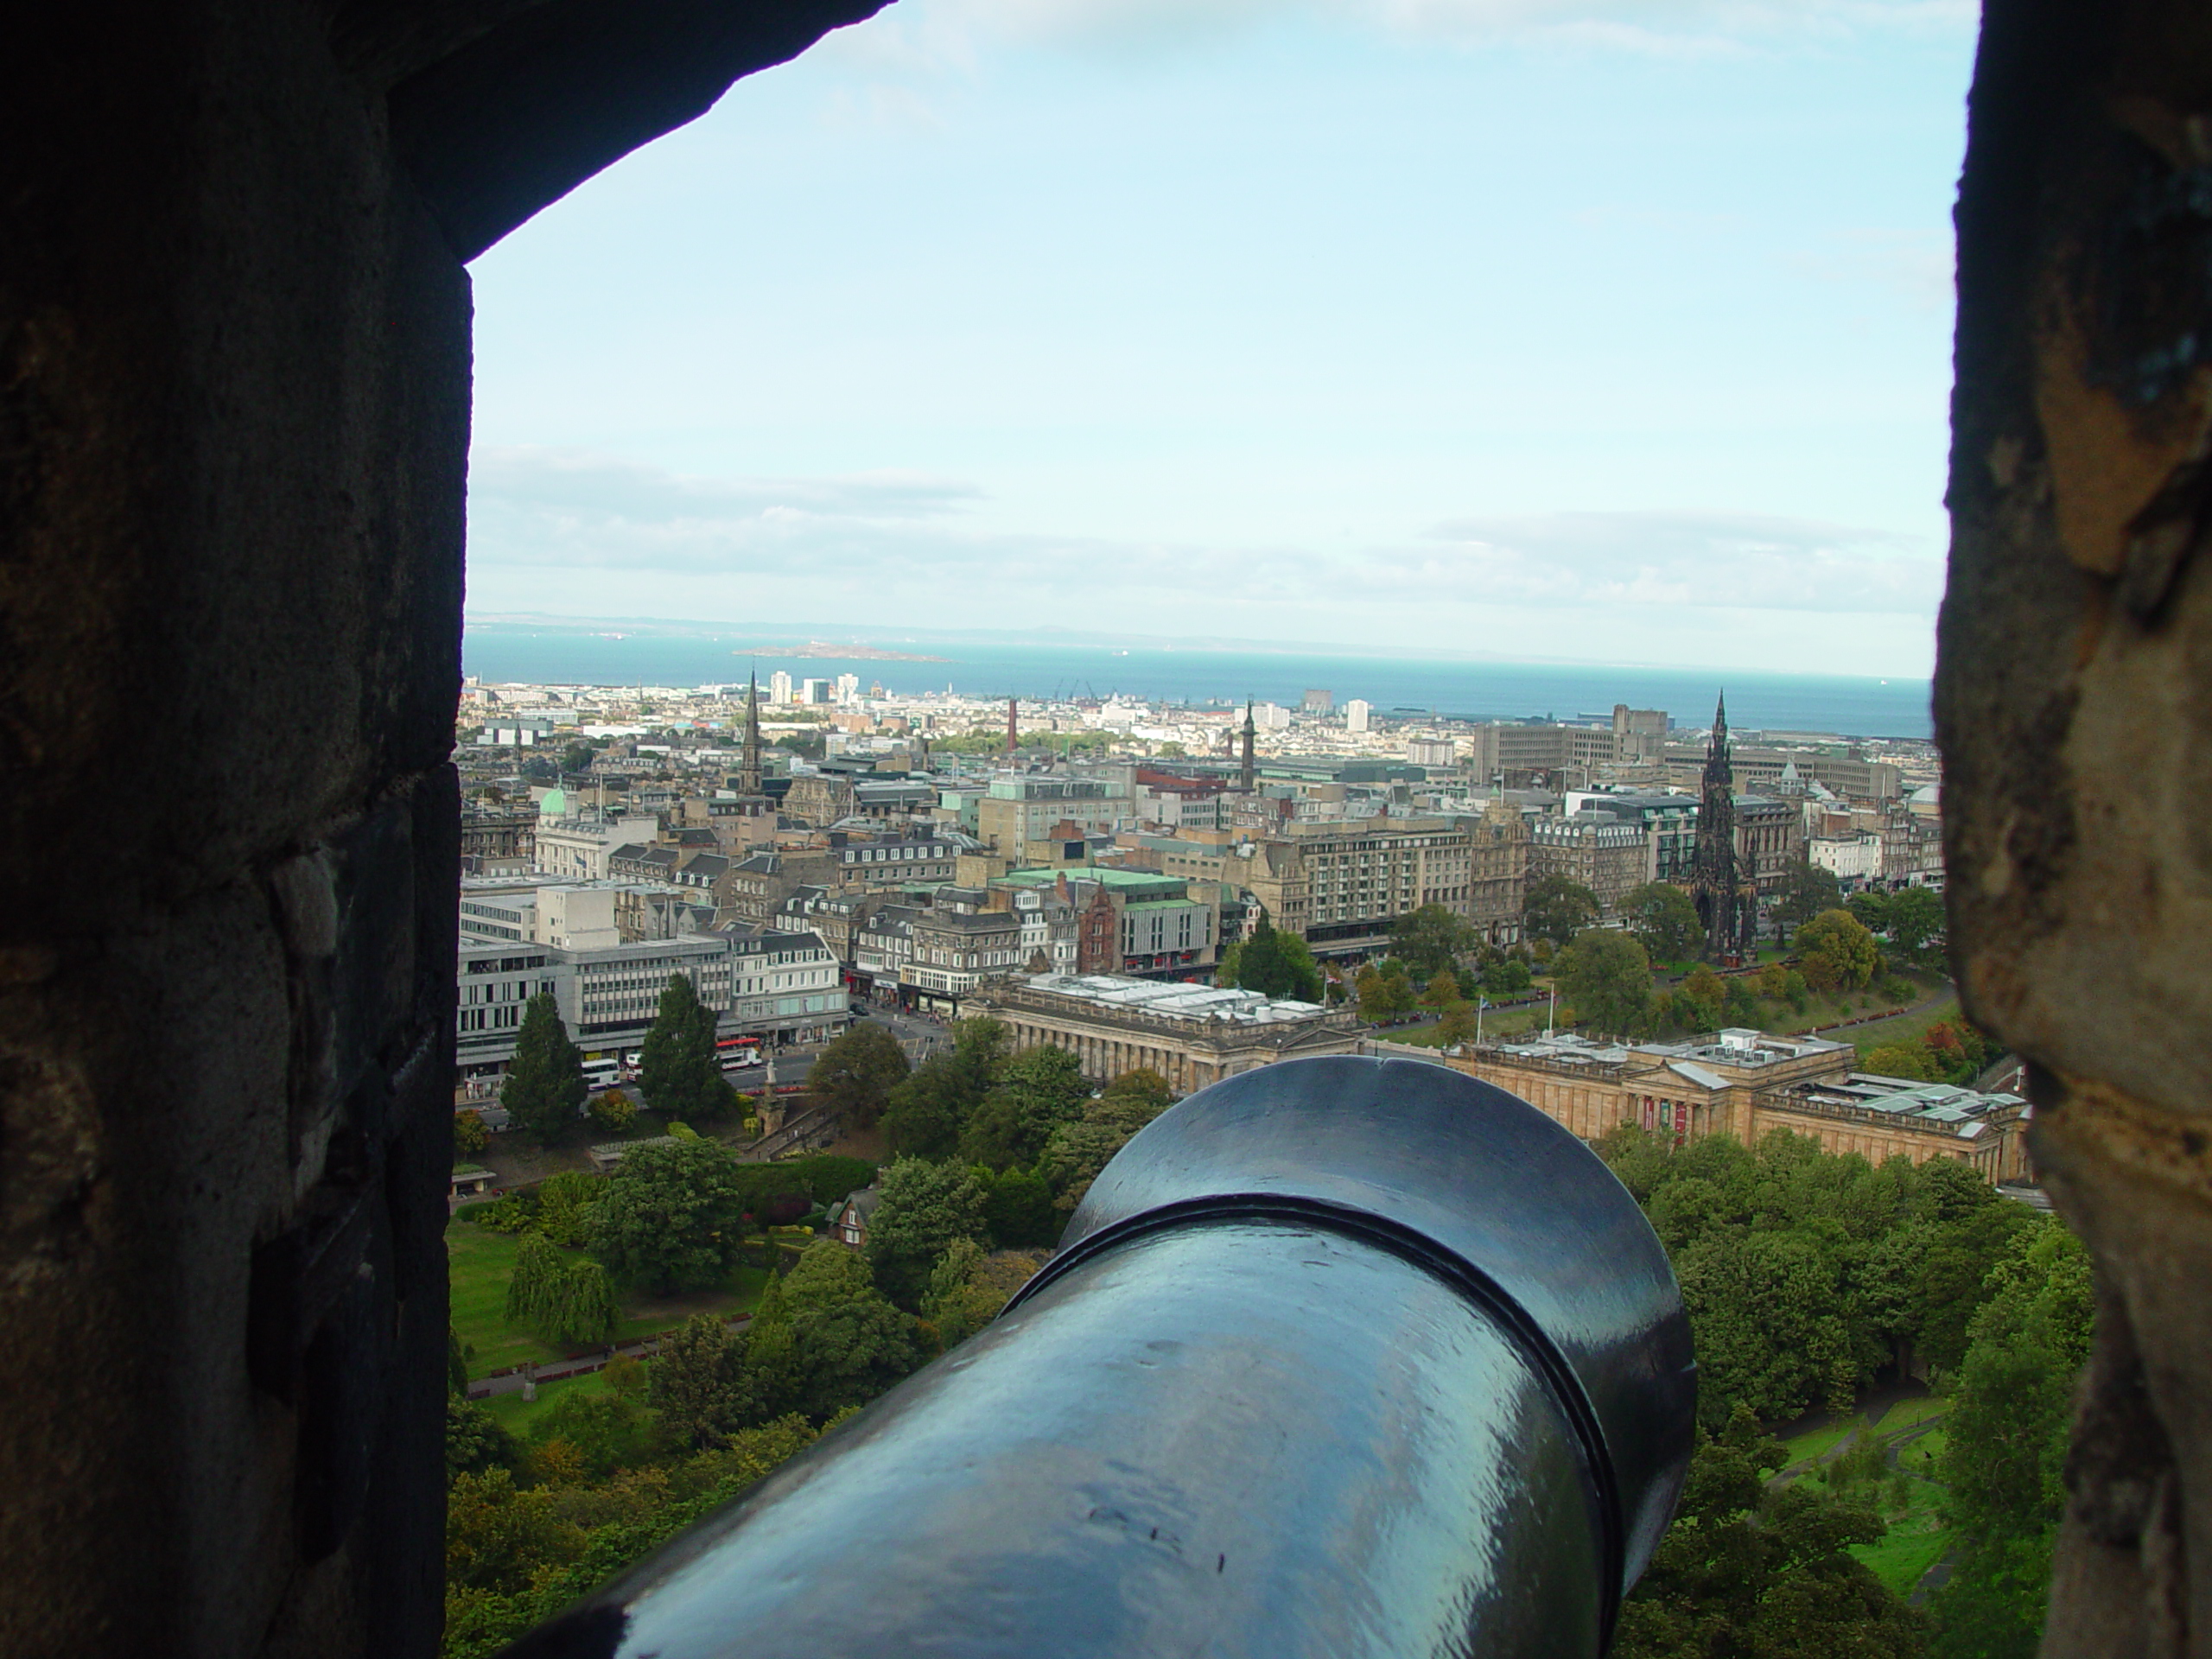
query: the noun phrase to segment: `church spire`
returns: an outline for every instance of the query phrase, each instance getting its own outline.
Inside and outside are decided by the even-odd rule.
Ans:
[[[746,714],[746,723],[740,781],[741,793],[755,797],[763,791],[762,764],[756,666],[749,676]]]

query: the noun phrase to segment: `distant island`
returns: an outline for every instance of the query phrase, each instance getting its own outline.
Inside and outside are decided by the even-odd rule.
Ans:
[[[857,644],[842,644],[816,640],[801,646],[780,644],[738,648],[730,653],[734,656],[747,656],[852,660],[944,663],[956,660],[940,656],[897,652]]]

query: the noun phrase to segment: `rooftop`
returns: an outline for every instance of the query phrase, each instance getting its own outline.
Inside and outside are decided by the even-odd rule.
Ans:
[[[1324,1017],[1327,1011],[1319,1004],[1287,999],[1273,999],[1257,992],[1194,984],[1160,982],[1106,975],[1078,976],[1050,974],[1025,976],[1022,982],[1032,991],[1109,1008],[1194,1022],[1220,1021],[1244,1025],[1280,1024]]]

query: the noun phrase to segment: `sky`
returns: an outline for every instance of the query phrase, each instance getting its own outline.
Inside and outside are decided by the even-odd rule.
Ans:
[[[791,63],[740,82],[709,114],[593,178],[474,262],[477,342],[469,610],[693,619],[887,638],[901,627],[1032,627],[1421,650],[1494,658],[1916,676],[1929,672],[1942,574],[1954,196],[1977,12],[1957,0],[901,0]]]

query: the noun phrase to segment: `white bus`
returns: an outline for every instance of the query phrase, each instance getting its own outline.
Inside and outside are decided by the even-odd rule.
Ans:
[[[584,1060],[582,1066],[582,1074],[588,1090],[595,1092],[613,1087],[617,1080],[618,1061],[614,1056]]]

